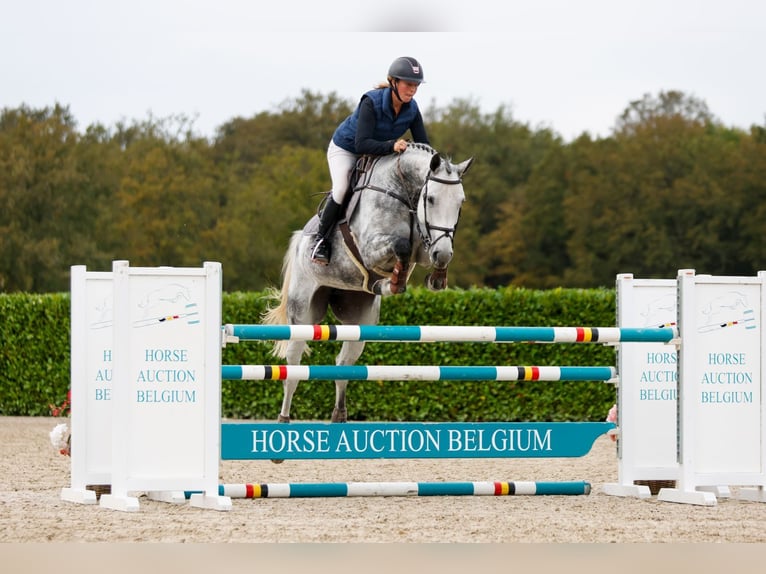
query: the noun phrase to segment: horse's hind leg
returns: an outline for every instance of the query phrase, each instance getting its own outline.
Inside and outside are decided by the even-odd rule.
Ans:
[[[378,324],[380,309],[380,298],[369,293],[344,291],[336,292],[330,300],[330,306],[337,319],[344,324]],[[365,341],[345,341],[336,359],[336,365],[353,365],[360,357],[365,347]],[[331,422],[346,422],[348,417],[346,399],[346,391],[349,380],[336,380],[336,401],[331,418]]]
[[[301,280],[293,275],[293,281],[290,286],[292,291],[285,305],[286,311],[285,320],[287,324],[315,324],[322,320],[326,313],[330,291],[326,288],[316,288],[306,279]],[[278,422],[290,422],[290,414],[292,399],[300,381],[299,379],[285,379],[283,383],[283,400],[281,410],[278,418]],[[308,345],[306,341],[290,340],[286,346],[284,356],[287,365],[300,365],[302,357]],[[305,289],[301,294],[300,288]]]
[[[283,382],[283,399],[280,413],[278,416],[278,422],[283,423],[290,423],[290,412],[292,399],[300,381],[296,379],[285,379]]]
[[[341,350],[336,359],[336,365],[354,365],[361,355],[365,346],[365,341],[347,341],[342,344]],[[336,380],[336,399],[331,418],[331,422],[346,422],[348,417],[346,401],[346,389],[348,384],[348,380]]]
[[[283,400],[280,413],[278,417],[278,422],[290,422],[290,414],[292,398],[299,384],[300,380],[296,379],[287,379],[283,381]],[[306,341],[290,341],[287,347],[286,364],[291,365],[295,365],[300,364],[301,357],[307,345]]]
[[[278,423],[290,423],[290,412],[292,399],[300,381],[299,379],[287,379],[283,381],[283,400],[280,413],[277,420]],[[302,341],[290,341],[287,347],[287,351],[286,360],[287,364],[300,364],[300,358],[307,343]],[[282,463],[285,459],[271,459],[276,464]],[[297,356],[297,359],[293,358]]]

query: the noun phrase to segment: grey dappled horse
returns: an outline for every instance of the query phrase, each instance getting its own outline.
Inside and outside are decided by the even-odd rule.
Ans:
[[[447,268],[452,259],[454,236],[465,196],[461,179],[473,162],[473,158],[454,164],[427,145],[410,143],[404,152],[371,159],[360,169],[345,217],[336,227],[331,238],[332,256],[329,265],[324,266],[311,262],[310,253],[319,218],[315,215],[303,229],[293,234],[283,262],[281,290],[274,290],[274,305],[264,313],[264,324],[318,324],[325,319],[328,307],[342,324],[378,324],[381,297],[404,292],[409,277],[416,265],[434,269],[426,279],[426,285],[434,291],[447,287]],[[286,360],[286,364],[297,366],[308,347],[306,341],[277,341],[273,355]],[[336,365],[353,365],[359,358],[365,346],[365,341],[344,342],[336,359]],[[346,396],[347,380],[336,380],[336,400],[331,420],[344,423],[347,419]],[[299,380],[286,380],[279,422],[289,422],[291,402]]]

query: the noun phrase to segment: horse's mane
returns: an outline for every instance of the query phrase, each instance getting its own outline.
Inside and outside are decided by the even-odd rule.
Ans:
[[[417,170],[422,169],[419,163],[426,155],[429,160],[435,155],[439,155],[444,161],[443,165],[447,168],[448,173],[452,173],[452,165],[449,159],[442,155],[434,148],[428,144],[409,140],[405,151],[400,154],[394,153],[383,156],[378,156],[392,171],[390,177],[394,178],[396,168],[391,165],[398,164],[400,160],[405,165],[409,166],[407,170],[409,177],[416,181],[418,177],[423,176]],[[398,182],[401,176],[401,170],[398,177],[394,180]],[[413,188],[418,194],[421,187]],[[418,183],[422,184],[422,180]]]
[[[444,160],[445,160],[448,165],[452,163],[452,159],[450,157],[443,154],[428,144],[416,142],[408,141],[407,151],[412,149],[426,152],[432,155],[437,154]]]
[[[439,152],[429,145],[424,143],[415,142],[409,141],[407,147],[408,150],[412,148],[427,152],[433,154],[437,153]]]
[[[451,174],[453,171],[453,166],[451,158],[442,154],[437,150],[428,144],[416,142],[408,141],[408,146],[406,151],[412,150],[416,150],[426,152],[432,155],[437,154],[444,160],[444,164],[446,168],[447,172]]]

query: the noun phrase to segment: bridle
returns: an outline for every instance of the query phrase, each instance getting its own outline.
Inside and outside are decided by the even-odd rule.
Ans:
[[[417,202],[414,206],[411,195],[403,195],[394,191],[367,183],[363,187],[380,192],[401,202],[407,207],[410,217],[410,225],[411,233],[416,229],[422,245],[430,252],[435,244],[445,237],[454,245],[454,237],[460,217],[460,211],[453,227],[448,227],[433,225],[428,220],[428,199],[429,189],[428,185],[430,181],[436,182],[445,185],[456,185],[462,183],[462,176],[455,179],[446,179],[436,176],[430,167],[417,197],[422,199],[424,207],[424,215],[425,233],[422,228],[417,213]],[[406,188],[406,182],[400,166],[401,153],[397,158],[397,172],[403,188]],[[435,240],[431,240],[431,231],[438,231],[442,232]]]
[[[424,221],[426,228],[426,233],[422,232],[419,219],[415,210],[414,222],[420,236],[420,238],[427,250],[430,252],[433,246],[443,238],[448,238],[453,245],[454,243],[454,237],[461,214],[460,209],[454,225],[450,227],[437,226],[430,223],[428,217],[428,195],[429,191],[428,186],[429,180],[446,185],[455,185],[463,183],[461,176],[454,180],[449,180],[435,176],[430,168],[422,187],[420,195],[422,198],[424,209]],[[442,232],[435,240],[431,241],[431,231],[433,230]]]

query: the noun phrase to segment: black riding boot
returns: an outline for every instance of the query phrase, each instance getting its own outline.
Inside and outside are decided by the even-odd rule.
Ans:
[[[331,196],[329,196],[320,216],[319,228],[315,236],[315,242],[311,252],[311,257],[313,262],[323,265],[328,265],[331,255],[330,237],[341,211],[341,205],[335,202]]]

